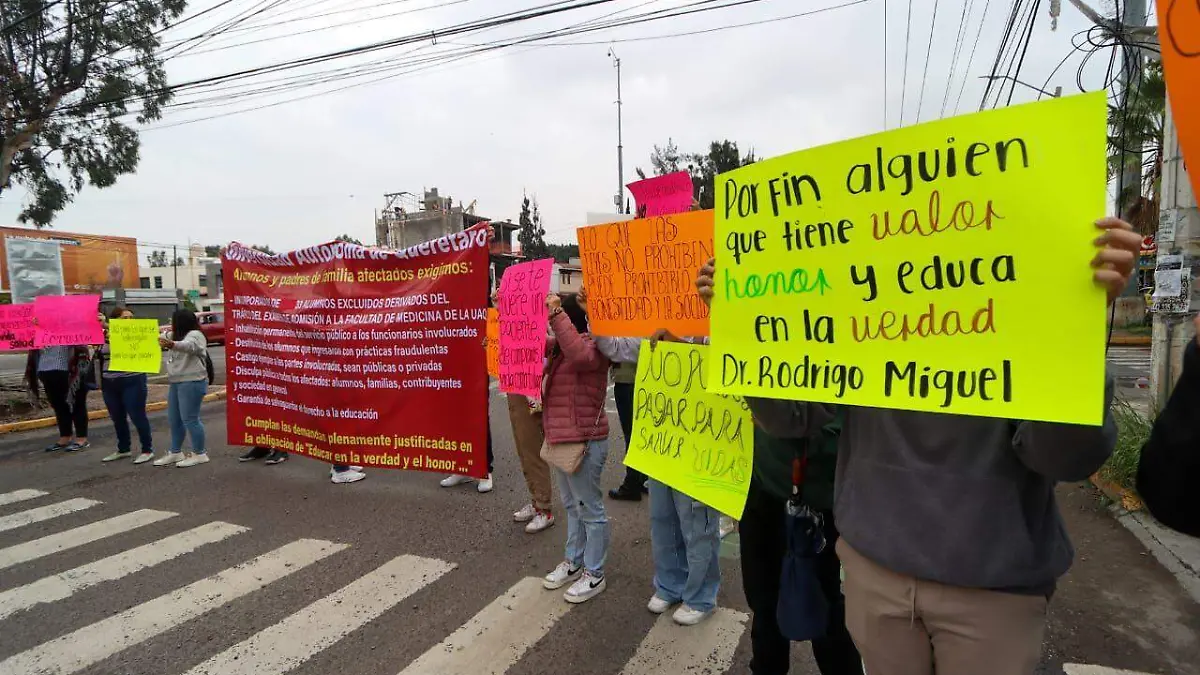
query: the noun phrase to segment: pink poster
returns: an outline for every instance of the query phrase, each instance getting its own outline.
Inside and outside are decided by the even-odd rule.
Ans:
[[[34,344],[33,307],[32,303],[12,305],[0,305],[0,351],[22,351],[32,349]]]
[[[99,295],[70,295],[68,296],[38,296],[33,303],[33,316],[36,321],[34,343],[35,348],[55,346],[96,345],[104,343],[103,329],[98,319]]]
[[[537,399],[541,398],[541,386],[548,327],[548,313],[545,302],[550,287],[553,259],[543,259],[515,265],[505,271],[501,280],[498,296],[500,332],[499,347],[500,391]]]
[[[631,183],[627,187],[634,196],[638,217],[642,218],[686,212],[691,208],[693,201],[693,183],[690,175],[686,170],[654,177]]]

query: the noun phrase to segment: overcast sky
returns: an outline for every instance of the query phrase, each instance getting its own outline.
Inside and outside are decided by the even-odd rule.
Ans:
[[[373,218],[386,193],[435,187],[465,204],[478,199],[477,213],[498,220],[517,217],[523,191],[538,197],[550,241],[570,241],[588,211],[612,212],[617,182],[616,71],[606,53],[610,39],[621,60],[626,183],[636,179],[635,167],[648,168],[652,147],[673,138],[683,151],[702,150],[711,140],[728,139],[765,157],[896,127],[901,123],[914,124],[919,103],[922,121],[952,115],[965,78],[959,114],[977,110],[1005,23],[1009,4],[982,0],[940,0],[926,69],[934,0],[913,0],[906,89],[902,89],[909,4],[901,0],[870,0],[826,12],[684,37],[625,41],[757,22],[843,4],[850,0],[764,0],[739,7],[554,40],[554,46],[516,46],[333,93],[215,119],[144,131],[140,169],[106,190],[86,189],[54,224],[58,230],[137,237],[142,242],[177,244],[240,241],[285,250],[326,241],[344,232],[374,244]],[[440,29],[545,3],[549,0],[286,0],[249,23],[269,27],[220,36],[167,64],[173,83]],[[618,11],[614,18],[689,4],[695,0],[618,0],[598,6],[325,64],[300,72],[407,59],[578,24]],[[1019,79],[1040,87],[1071,49],[1071,36],[1090,24],[1067,2],[1054,32],[1045,2]],[[342,76],[321,87],[226,101],[227,106],[171,111],[151,128],[255,107],[362,82]],[[236,0],[167,34],[183,39],[266,2]],[[1077,93],[1076,74],[1081,54],[1076,54],[1046,86]],[[949,94],[946,86],[965,2],[972,10]],[[17,190],[0,196],[0,223],[14,223],[23,195]],[[1082,80],[1088,90],[1101,87],[1108,53],[1092,60]],[[985,3],[990,8],[969,71],[966,67]],[[1037,92],[1018,85],[1013,103],[1035,100]],[[220,1],[199,0],[188,11],[192,15]],[[231,45],[301,32],[308,33],[242,46]],[[180,101],[229,92],[181,94]]]

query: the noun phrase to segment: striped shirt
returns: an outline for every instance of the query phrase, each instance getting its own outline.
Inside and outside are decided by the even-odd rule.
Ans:
[[[42,348],[40,355],[39,354],[37,372],[60,371],[70,371],[70,360],[75,348],[68,346],[54,346]]]

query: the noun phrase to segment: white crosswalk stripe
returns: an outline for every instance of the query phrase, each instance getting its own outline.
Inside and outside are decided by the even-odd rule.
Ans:
[[[539,641],[572,606],[563,600],[560,592],[547,592],[540,579],[531,577],[523,579],[486,607],[442,642],[432,648],[403,670],[400,675],[502,675],[522,658],[526,651]]]
[[[660,617],[646,638],[642,641],[633,657],[621,671],[621,675],[661,675],[665,673],[722,673],[732,667],[734,654],[749,617],[744,613],[720,607],[708,619],[696,626],[682,627],[674,623],[668,614]]]
[[[381,621],[392,622],[407,637],[437,643],[407,665],[382,663],[380,668],[403,675],[507,675],[538,645],[555,650],[551,634],[576,607],[563,601],[561,592],[546,591],[537,577],[522,578],[446,636],[419,636],[426,600],[410,607],[405,600],[426,589],[437,605],[437,585],[456,568],[456,562],[403,554],[317,600],[270,626],[254,625],[255,633],[228,648],[198,654],[184,664],[141,662],[129,672],[195,675],[287,675],[340,642],[347,648],[355,633]],[[67,675],[90,669],[115,656],[125,660],[139,646],[207,614],[214,620],[225,615],[216,610],[303,569],[323,563],[326,575],[341,569],[333,556],[349,544],[303,538],[62,635],[47,635],[44,642],[19,653],[0,652],[0,675]],[[0,569],[69,552],[86,560],[71,569],[0,592],[0,631],[12,631],[31,609],[72,616],[72,602],[84,602],[83,592],[100,593],[108,582],[130,578],[146,569],[182,564],[206,547],[250,531],[248,527],[219,521],[210,522],[90,561],[81,546],[121,534],[151,538],[151,530],[138,529],[179,516],[175,512],[141,509],[0,549]],[[732,671],[736,649],[746,634],[748,615],[721,607],[701,625],[686,627],[675,625],[669,615],[659,617],[620,670],[618,675],[724,675]],[[0,517],[0,531],[15,529],[101,504],[81,497]],[[1143,675],[1147,674],[1091,665],[1065,664],[1064,675]],[[47,495],[38,490],[20,490],[0,495],[8,504]],[[237,635],[244,627],[232,625],[230,631]]]
[[[178,514],[162,511],[144,509],[100,521],[24,543],[0,549],[0,570],[91,543],[112,536],[123,533],[176,516]]]
[[[89,499],[77,498],[12,514],[4,517],[0,517],[0,533],[51,519],[86,509],[102,503]]]
[[[402,555],[345,587],[313,603],[304,609],[190,670],[187,675],[260,675],[264,673],[280,674],[290,672],[313,656],[379,616],[411,595],[453,569],[455,565],[439,560]]]
[[[214,522],[100,560],[5,592],[0,593],[0,620],[36,605],[63,600],[75,593],[103,582],[118,579],[191,552],[204,545],[218,542],[249,529],[221,522]]]
[[[31,489],[23,489],[7,493],[0,494],[0,506],[11,504],[36,498],[45,496],[49,493],[43,491]]]
[[[1124,670],[1099,666],[1078,664],[1064,664],[1063,668],[1065,675],[1149,675],[1151,674],[1136,671]]]
[[[228,569],[108,618],[18,654],[0,663],[0,675],[29,675],[37,673],[53,673],[60,675],[77,672],[121,651],[235,600],[346,548],[346,545],[311,539],[300,539],[238,566]]]

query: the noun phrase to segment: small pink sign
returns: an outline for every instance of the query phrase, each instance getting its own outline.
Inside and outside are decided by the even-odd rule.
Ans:
[[[500,332],[499,347],[499,373],[500,391],[541,399],[541,386],[548,327],[548,312],[545,301],[550,289],[553,259],[543,259],[512,266],[504,272],[498,294]]]
[[[686,212],[690,210],[693,202],[693,183],[690,175],[686,170],[654,177],[630,183],[627,187],[634,196],[638,217],[642,218]]]
[[[35,299],[33,305],[33,316],[36,321],[34,340],[35,348],[57,346],[98,345],[104,342],[103,328],[98,319],[98,308],[100,297],[96,295],[71,295],[67,296],[40,296]]]
[[[13,305],[0,305],[0,351],[19,351],[34,349],[33,303]]]

